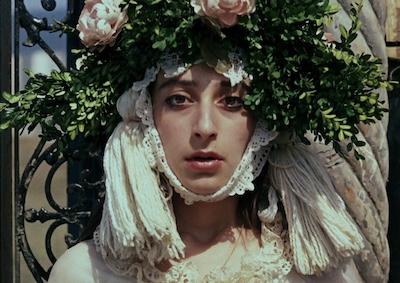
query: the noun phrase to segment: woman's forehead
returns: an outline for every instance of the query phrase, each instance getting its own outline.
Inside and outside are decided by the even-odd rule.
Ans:
[[[160,90],[165,87],[176,85],[182,85],[195,87],[195,86],[213,83],[214,82],[218,84],[218,86],[231,88],[230,80],[221,74],[217,73],[214,69],[210,67],[205,64],[198,64],[191,67],[182,74],[176,77],[166,77],[164,72],[160,72],[157,77],[156,85],[156,89]]]

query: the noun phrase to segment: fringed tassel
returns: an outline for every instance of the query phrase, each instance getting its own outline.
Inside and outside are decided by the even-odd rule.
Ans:
[[[288,137],[284,136],[270,153],[268,174],[272,187],[280,192],[288,223],[289,234],[294,263],[298,272],[306,275],[317,274],[337,265],[340,261],[357,253],[363,249],[364,245],[363,238],[356,225],[348,214],[344,203],[336,192],[327,172],[316,156],[311,152],[301,142],[290,143]],[[260,212],[261,220],[267,221],[272,218],[267,214]]]
[[[169,203],[160,188],[160,182],[157,174],[153,171],[148,162],[142,145],[143,131],[140,124],[136,122],[121,122],[117,127],[106,145],[104,157],[104,167],[106,179],[106,195],[103,214],[99,230],[100,242],[104,253],[112,253],[113,257],[119,259],[135,258],[140,261],[144,260],[152,265],[164,259],[181,258],[184,253],[184,245],[177,231],[173,212]]]

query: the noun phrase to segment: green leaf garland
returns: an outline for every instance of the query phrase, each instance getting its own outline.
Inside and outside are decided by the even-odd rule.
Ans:
[[[72,51],[79,57],[79,68],[66,72],[54,71],[49,75],[31,74],[25,89],[15,94],[3,93],[4,103],[0,103],[1,119],[0,129],[15,127],[32,129],[38,125],[42,126],[42,135],[49,140],[57,140],[63,145],[81,135],[96,141],[103,141],[109,136],[119,120],[115,105],[118,97],[136,81],[141,80],[147,67],[155,66],[164,54],[179,54],[183,61],[192,64],[200,58],[205,59],[209,65],[215,66],[218,60],[226,60],[229,53],[240,50],[246,55],[246,71],[253,76],[250,92],[246,97],[245,105],[261,119],[265,120],[272,131],[294,131],[302,140],[308,130],[327,143],[333,143],[335,150],[340,151],[339,142],[346,141],[348,151],[364,144],[357,139],[357,123],[372,123],[382,118],[386,110],[376,90],[392,87],[385,79],[379,60],[367,54],[355,54],[351,49],[351,44],[355,39],[361,25],[358,16],[362,4],[354,4],[351,12],[352,26],[348,29],[340,25],[341,42],[327,43],[323,38],[324,27],[338,10],[327,1],[303,0],[257,1],[255,12],[248,16],[243,16],[235,27],[221,29],[212,22],[195,14],[190,1],[164,0],[130,0],[122,4],[127,10],[129,20],[114,45],[99,49],[80,49]],[[76,32],[73,28],[62,27],[62,32]]]

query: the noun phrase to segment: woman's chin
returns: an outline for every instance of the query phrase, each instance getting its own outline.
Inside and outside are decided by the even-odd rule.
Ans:
[[[219,191],[226,183],[226,182],[217,181],[212,179],[210,180],[197,180],[194,182],[187,182],[183,183],[184,187],[188,190],[196,194],[201,195],[211,195]]]

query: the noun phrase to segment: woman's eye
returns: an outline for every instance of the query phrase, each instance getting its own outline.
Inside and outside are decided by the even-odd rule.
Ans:
[[[186,96],[180,95],[171,95],[173,96],[169,96],[166,100],[166,104],[171,107],[176,107],[184,105],[188,102],[188,98]]]
[[[226,96],[228,97],[224,97],[223,102],[228,109],[232,110],[236,110],[240,109],[244,106],[244,102],[242,98],[241,97],[233,96]]]

